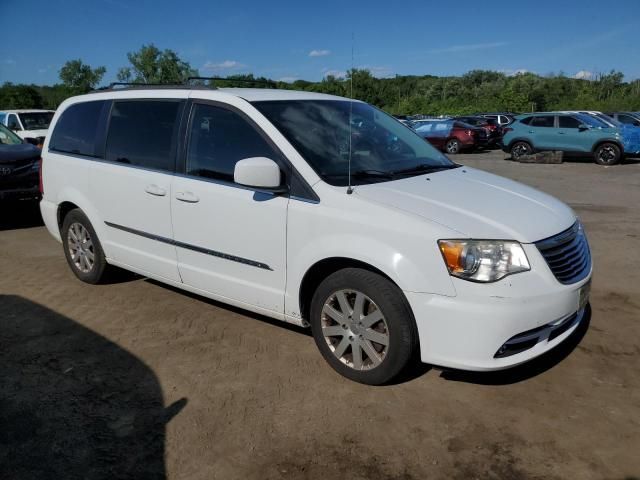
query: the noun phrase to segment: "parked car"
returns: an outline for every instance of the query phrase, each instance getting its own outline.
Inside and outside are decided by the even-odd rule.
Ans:
[[[101,282],[113,267],[120,267],[194,293],[284,321],[310,327],[317,346],[329,365],[346,377],[368,384],[384,384],[399,374],[416,353],[426,363],[471,370],[501,370],[541,355],[564,341],[584,318],[592,269],[586,234],[570,207],[550,196],[522,184],[455,163],[387,114],[363,102],[318,93],[267,89],[152,88],[101,91],[68,99],[59,107],[43,149],[41,211],[48,231],[61,242],[69,267],[80,280],[93,284]]]
[[[455,154],[465,151],[471,151],[488,146],[488,135],[486,129],[479,127],[475,127],[466,123],[451,119],[444,120],[426,120],[414,122],[416,124],[415,131],[437,148],[451,154]]]
[[[13,131],[20,137],[24,139],[37,139],[46,137],[48,129],[55,111],[47,110],[24,109],[22,110],[7,110],[0,112],[0,122]]]
[[[0,200],[23,200],[39,198],[39,169],[41,150],[31,144],[26,142],[0,123]]]
[[[613,112],[605,114],[619,122],[621,123],[631,125],[636,127],[640,127],[640,114],[636,112]]]
[[[478,116],[458,116],[453,119],[457,120],[473,126],[477,128],[483,128],[486,130],[488,137],[488,146],[493,146],[499,143],[502,137],[502,129],[497,119]]]
[[[626,155],[636,155],[640,154],[640,127],[627,123],[623,123],[599,111],[570,111],[561,113],[580,113],[592,116],[605,124],[605,127],[619,128],[622,138],[623,149]]]
[[[502,127],[509,125],[515,120],[515,114],[507,113],[484,113],[478,115],[487,118],[491,118],[498,121],[499,125]]]
[[[555,112],[543,112],[539,113],[526,114],[516,117],[516,121],[504,129],[503,144],[503,150],[511,154],[517,160],[520,156],[543,150],[554,150],[577,154],[592,154],[596,162],[601,165],[613,165],[618,163],[624,154],[623,139],[619,129],[610,127],[592,116],[577,113],[573,114],[567,114]]]

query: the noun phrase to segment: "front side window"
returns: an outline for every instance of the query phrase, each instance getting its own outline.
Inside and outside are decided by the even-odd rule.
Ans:
[[[190,175],[233,182],[235,165],[240,160],[255,157],[265,157],[278,162],[280,156],[257,130],[246,119],[236,112],[220,107],[204,104],[195,104],[192,111],[188,145],[186,173]]]
[[[562,128],[573,128],[577,129],[582,123],[582,122],[573,117],[569,116],[560,116],[559,119],[559,127]]]
[[[26,113],[20,113],[20,119],[25,130],[33,130],[48,129],[53,117],[54,113],[52,112],[30,112]]]
[[[545,127],[550,128],[554,127],[554,116],[535,116],[537,117],[533,117],[530,123],[530,126],[535,127]]]
[[[9,114],[8,119],[7,126],[12,130],[21,130],[20,124],[19,124],[17,116],[14,114]]]
[[[106,146],[106,160],[128,165],[164,171],[173,171],[175,166],[177,132],[183,103],[178,100],[131,100],[127,101],[115,101],[112,107]]]
[[[436,171],[457,167],[451,161],[418,135],[387,114],[365,103],[345,100],[285,100],[281,101],[261,101],[252,103],[260,112],[268,118],[297,150],[321,178],[329,184],[340,186],[348,185],[349,159],[351,164],[352,180],[353,185],[393,180],[405,176],[424,174],[428,171]]]
[[[54,151],[91,156],[96,156],[96,142],[102,110],[106,107],[107,101],[93,101],[73,104],[64,111],[54,127],[49,145],[49,149]]]

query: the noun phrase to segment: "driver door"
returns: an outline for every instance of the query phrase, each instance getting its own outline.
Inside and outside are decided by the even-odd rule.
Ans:
[[[286,272],[286,229],[288,197],[258,191],[235,183],[233,176],[235,164],[239,160],[252,157],[267,157],[282,165],[281,155],[266,138],[264,133],[239,110],[219,102],[195,101],[191,106],[182,173],[174,178],[171,193],[171,212],[179,272],[186,285],[233,302],[252,305],[269,311],[283,313]]]

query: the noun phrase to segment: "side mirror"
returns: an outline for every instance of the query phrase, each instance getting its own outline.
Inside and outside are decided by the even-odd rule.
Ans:
[[[281,172],[279,167],[273,160],[263,157],[253,157],[237,161],[235,165],[234,172],[234,181],[238,184],[259,189],[263,189],[275,193],[282,193],[286,192],[286,188],[281,186]]]
[[[582,131],[588,130],[592,127],[590,125],[584,124],[580,124],[578,127],[579,130]]]

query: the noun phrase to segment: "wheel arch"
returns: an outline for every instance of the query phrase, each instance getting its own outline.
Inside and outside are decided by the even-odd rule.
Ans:
[[[388,280],[395,285],[402,291],[399,285],[388,275],[378,268],[366,262],[352,258],[350,257],[329,257],[318,261],[309,267],[302,278],[298,292],[298,299],[301,317],[306,320],[309,318],[309,313],[314,292],[323,280],[328,276],[340,270],[347,268],[360,268],[380,275]]]
[[[509,141],[507,148],[510,152],[512,148],[515,143],[520,142],[525,142],[529,144],[533,150],[533,151],[537,150],[533,143],[529,138],[521,137],[517,137]]]
[[[615,144],[620,149],[621,155],[624,155],[624,148],[623,144],[619,141],[615,139],[603,139],[594,143],[593,148],[592,146],[591,152],[594,153],[598,148],[604,144],[609,143]]]

